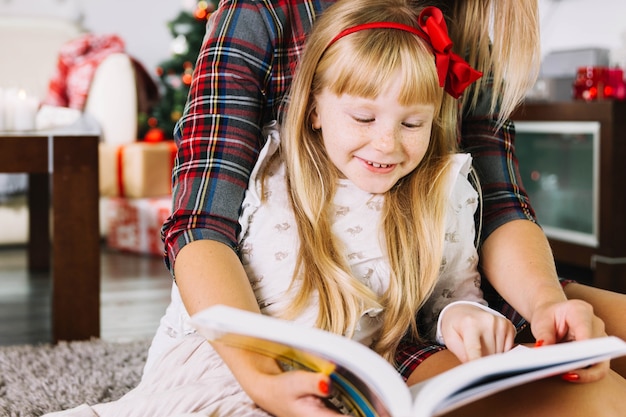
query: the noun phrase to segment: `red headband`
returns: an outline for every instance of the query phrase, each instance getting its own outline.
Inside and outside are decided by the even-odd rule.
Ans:
[[[345,29],[331,40],[327,48],[340,39],[355,32],[372,29],[397,29],[412,33],[427,41],[432,47],[435,59],[440,86],[455,99],[459,97],[468,86],[480,78],[483,74],[470,66],[463,58],[451,51],[453,44],[448,35],[447,27],[441,10],[435,7],[427,7],[419,15],[418,28],[395,22],[375,22],[358,25]]]

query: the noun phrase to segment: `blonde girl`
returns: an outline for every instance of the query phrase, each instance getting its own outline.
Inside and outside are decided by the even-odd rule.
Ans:
[[[316,294],[317,326],[339,334],[352,334],[364,310],[382,309],[384,318],[373,348],[392,362],[397,345],[409,328],[416,340],[420,338],[416,319],[418,311],[431,293],[442,270],[446,215],[449,203],[451,156],[456,150],[456,101],[444,89],[452,64],[438,77],[436,59],[442,62],[450,59],[449,51],[436,58],[429,36],[419,28],[415,10],[400,2],[360,1],[336,4],[320,21],[309,39],[294,81],[282,132],[281,157],[285,160],[288,192],[293,209],[300,243],[293,278],[296,297],[283,316],[293,318],[310,304],[311,294]],[[380,246],[389,264],[389,277],[368,277],[388,282],[386,290],[377,294],[355,277],[347,251],[350,245],[348,238],[341,239],[333,232],[338,188],[345,194],[347,185],[339,183],[341,178],[347,178],[360,189],[384,193],[379,234],[370,246]],[[422,140],[427,146],[413,170],[396,166],[402,174],[368,174],[374,164],[369,162],[355,168],[344,161],[368,155],[395,162],[397,150],[381,151],[376,143],[355,146],[345,158],[336,155],[345,151],[329,141],[350,142],[350,138],[343,138],[332,130],[347,131],[343,136],[365,134],[364,142],[380,140],[388,135],[401,142]],[[394,85],[401,85],[397,101],[401,112],[410,107],[409,116],[398,116],[400,132],[389,133],[382,127],[385,121],[368,100],[373,100],[391,90]],[[333,119],[334,124],[322,122],[326,95],[363,99],[363,104],[348,103],[337,111],[347,113],[350,117]],[[471,281],[473,301],[480,298],[475,269]],[[411,27],[413,32],[383,26],[388,21]],[[472,79],[466,81],[467,86],[481,75],[465,66]],[[416,143],[400,143],[389,147],[412,147]],[[420,19],[442,19],[441,15],[427,17],[425,13]],[[433,108],[424,114],[412,108]],[[472,245],[473,235],[457,238],[466,240]],[[440,20],[441,26],[431,26],[445,31],[445,22]],[[248,266],[249,274],[261,275]],[[377,187],[378,177],[387,178]],[[471,213],[464,221],[472,223]],[[379,25],[371,30],[367,24]],[[349,35],[337,37],[346,30]]]

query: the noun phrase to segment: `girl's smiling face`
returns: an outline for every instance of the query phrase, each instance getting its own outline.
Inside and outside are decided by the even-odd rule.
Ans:
[[[311,117],[312,126],[316,129],[321,129],[325,148],[329,158],[341,174],[363,190],[372,193],[383,193],[389,190],[402,178],[414,170],[422,160],[429,146],[434,113],[434,105],[422,104],[403,106],[398,100],[402,86],[400,81],[401,77],[396,77],[385,91],[373,99],[344,94],[339,97],[325,88],[322,93],[315,96],[315,105]]]

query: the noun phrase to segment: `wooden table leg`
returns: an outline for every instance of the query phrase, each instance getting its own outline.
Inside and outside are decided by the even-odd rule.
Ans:
[[[98,139],[94,137],[55,137],[53,147],[53,179],[52,183],[53,215],[53,295],[52,304],[53,316],[52,331],[54,341],[87,339],[100,336],[100,247],[99,224]]]
[[[50,212],[50,185],[50,178],[48,173],[31,173],[29,176],[28,197],[29,215],[28,248],[28,267],[30,271],[50,271],[50,222],[49,218]]]

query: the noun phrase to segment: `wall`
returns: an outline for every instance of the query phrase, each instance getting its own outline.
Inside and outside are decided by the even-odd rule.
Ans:
[[[170,48],[172,40],[166,24],[177,16],[182,8],[192,8],[196,0],[152,0],[151,2],[119,0],[0,0],[0,13],[55,15],[81,15],[84,26],[90,31],[101,34],[116,33],[126,41],[128,52],[141,61],[150,71],[154,71],[158,64],[171,56]],[[587,47],[603,47],[615,51],[613,61],[626,67],[626,0],[538,0],[541,20],[542,40],[542,54],[561,49],[573,49]]]
[[[85,26],[98,33],[117,32],[126,40],[129,51],[151,68],[155,68],[158,64],[170,56],[171,37],[166,26],[168,21],[173,19],[183,7],[193,7],[195,0],[153,0],[148,11],[146,2],[119,0],[76,0],[81,4],[85,18]],[[626,0],[538,0],[541,20],[542,42],[542,55],[557,49],[573,49],[585,47],[603,47],[613,50],[622,48],[626,49],[626,13]],[[626,68],[626,56],[619,58]]]
[[[192,8],[196,0],[153,0],[149,2],[132,0],[0,0],[0,15],[13,16],[31,16],[58,17],[82,22],[82,26],[87,30],[99,34],[108,34],[113,33],[122,37],[126,43],[127,51],[145,65],[148,71],[152,73],[159,63],[167,59],[171,56],[170,48],[172,39],[166,24],[175,18],[183,8]]]
[[[183,7],[190,8],[195,4],[195,0],[154,0],[150,2],[119,0],[77,0],[81,5],[85,18],[85,26],[98,33],[117,32],[126,40],[130,52],[151,68],[155,68],[158,64],[170,56],[171,37],[166,26],[168,21],[172,20]],[[553,50],[589,47],[603,47],[613,50],[626,48],[626,0],[538,0],[541,20],[542,40],[542,53],[545,54]],[[619,59],[626,68],[626,53],[620,51]],[[25,2],[27,0],[12,0]],[[29,0],[35,2],[44,0]]]
[[[124,0],[79,0],[84,14],[84,26],[94,33],[116,33],[125,40],[128,52],[144,64],[150,73],[163,61],[169,59],[171,55],[170,49],[172,40],[167,23],[175,18],[184,6],[183,1],[179,0],[154,0],[150,1]]]
[[[594,47],[606,48],[612,51],[612,64],[621,64],[621,66],[626,67],[626,1],[622,0],[539,0],[541,23],[542,53],[544,55],[554,50]]]

